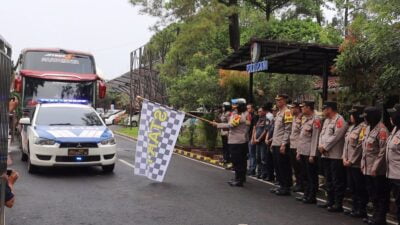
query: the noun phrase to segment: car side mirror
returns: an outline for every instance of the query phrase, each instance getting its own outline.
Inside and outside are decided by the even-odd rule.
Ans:
[[[19,124],[24,125],[30,125],[31,123],[30,118],[22,118],[19,120]]]

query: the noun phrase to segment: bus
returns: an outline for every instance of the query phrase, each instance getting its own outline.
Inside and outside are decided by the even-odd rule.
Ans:
[[[20,102],[22,111],[24,116],[28,115],[30,110],[37,104],[39,99],[74,99],[87,100],[95,108],[97,98],[104,98],[106,94],[106,90],[105,81],[97,74],[95,62],[93,55],[84,52],[61,49],[30,48],[22,50],[15,67],[14,91],[18,92],[21,98]]]

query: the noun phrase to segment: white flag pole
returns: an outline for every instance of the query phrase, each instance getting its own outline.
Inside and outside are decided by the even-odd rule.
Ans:
[[[203,118],[192,114],[187,112],[181,111],[183,113],[189,116],[193,117],[202,121],[210,124],[214,124],[214,122]],[[142,101],[146,99],[142,97],[141,96],[137,96],[137,99],[142,100]],[[154,102],[147,99],[146,100],[150,102],[151,102],[155,103]],[[171,107],[165,106],[166,107],[170,108]],[[160,104],[160,105],[162,104],[158,103],[156,104]]]

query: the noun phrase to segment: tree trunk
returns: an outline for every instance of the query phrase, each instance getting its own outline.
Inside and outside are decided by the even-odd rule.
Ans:
[[[272,13],[271,6],[268,0],[264,0],[267,2],[265,2],[266,4],[266,8],[265,12],[266,14],[266,18],[267,22],[270,21],[271,13]]]
[[[346,38],[348,34],[347,25],[348,27],[348,16],[349,4],[348,0],[345,0],[345,8],[344,23],[344,34]]]
[[[239,49],[240,45],[240,35],[239,20],[239,16],[237,12],[236,12],[229,16],[229,31],[230,47],[235,50],[235,51]],[[229,6],[232,7],[237,7],[238,5],[238,0],[229,0]]]

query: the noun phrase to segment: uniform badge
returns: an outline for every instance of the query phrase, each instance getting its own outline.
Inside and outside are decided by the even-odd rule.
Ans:
[[[291,110],[287,110],[286,112],[285,110],[284,119],[284,123],[292,123],[293,121],[293,117],[290,111]]]
[[[321,121],[319,119],[315,119],[314,122],[314,127],[318,129],[321,128]]]
[[[336,127],[339,129],[343,127],[344,123],[343,119],[341,117],[336,123]]]
[[[385,140],[388,138],[388,135],[386,131],[385,130],[381,130],[379,133],[379,139],[384,141]]]

